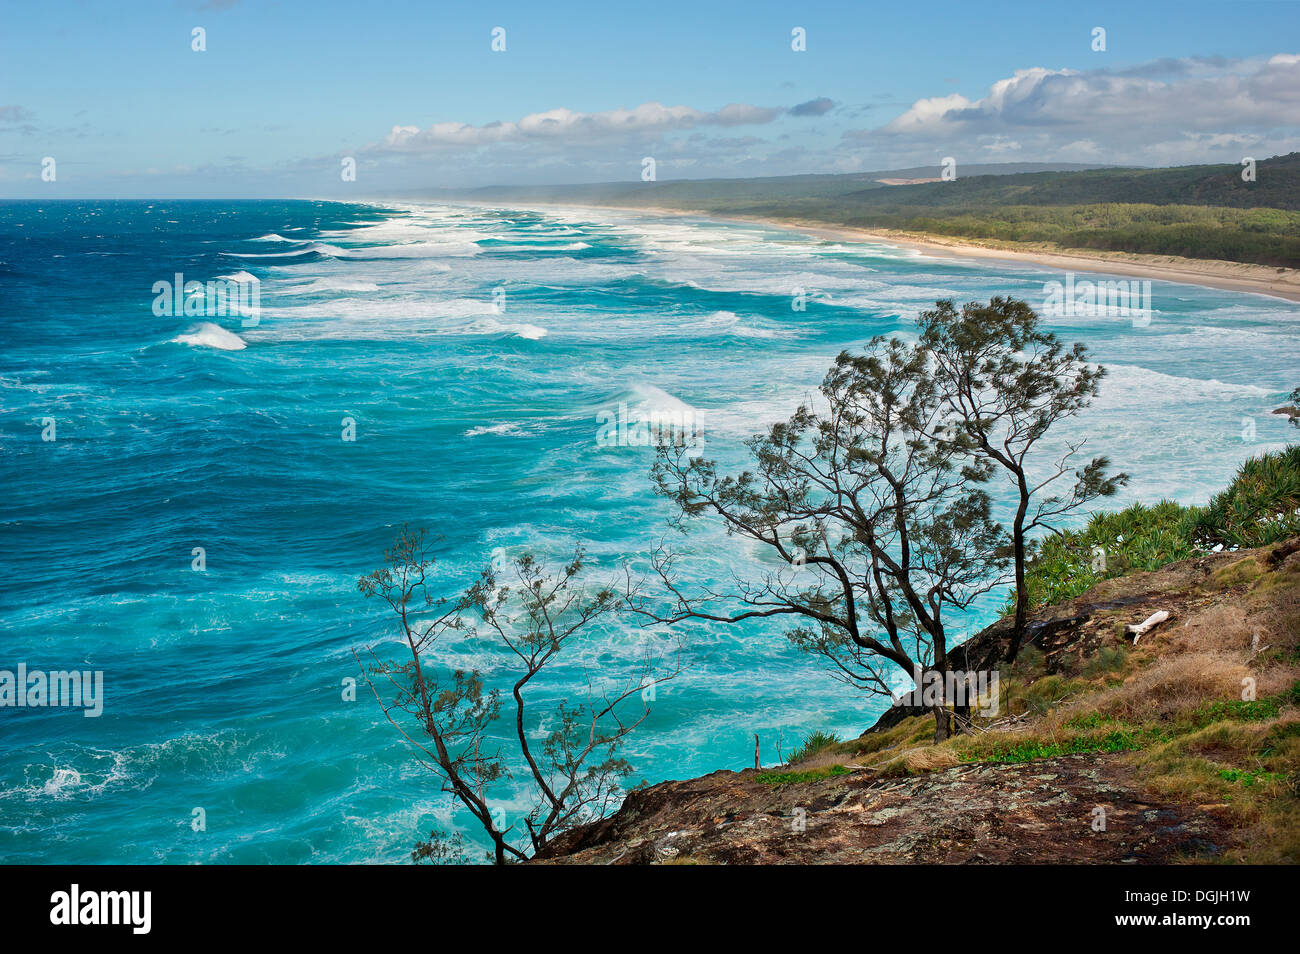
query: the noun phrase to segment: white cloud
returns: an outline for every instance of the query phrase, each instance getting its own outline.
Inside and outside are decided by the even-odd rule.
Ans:
[[[383,140],[345,154],[367,157],[375,173],[399,181],[423,182],[434,176],[442,183],[639,180],[642,156],[658,157],[660,178],[720,175],[775,175],[810,172],[861,171],[935,165],[946,155],[963,162],[1058,161],[1159,166],[1238,161],[1244,156],[1264,157],[1300,150],[1300,54],[1285,53],[1242,60],[1214,57],[1163,58],[1118,69],[1073,70],[1032,66],[997,80],[980,96],[933,89],[938,95],[904,103],[871,103],[874,128],[845,127],[843,120],[866,111],[862,104],[838,103],[827,97],[778,108],[736,103],[712,111],[651,101],[634,107],[585,112],[563,107],[535,112],[516,119],[476,124],[455,121],[396,125]],[[839,139],[820,139],[828,131]]]
[[[918,100],[895,119],[874,130],[858,130],[845,135],[850,141],[887,140],[899,148],[943,147],[988,155],[1006,154],[1009,142],[1019,143],[1019,154],[1041,158],[1070,158],[1072,144],[1078,157],[1105,161],[1186,163],[1225,157],[1234,150],[1254,146],[1275,147],[1270,152],[1284,152],[1300,132],[1300,55],[1280,54],[1264,60],[1185,59],[1157,61],[1121,71],[1029,68],[993,83],[985,96],[973,101],[956,94]]]
[[[655,134],[704,126],[728,127],[769,123],[783,114],[783,109],[733,103],[711,113],[681,105],[668,107],[656,102],[648,102],[631,109],[621,108],[588,113],[561,108],[530,114],[514,122],[493,122],[477,126],[456,122],[436,123],[424,129],[409,125],[394,126],[382,144],[372,147],[376,151],[409,152],[474,148],[498,143],[551,142],[563,145]]]
[[[950,95],[919,100],[903,114],[884,126],[882,131],[901,134],[914,133],[923,133],[944,122],[946,117],[957,112],[970,109],[973,104],[965,97],[959,94]]]

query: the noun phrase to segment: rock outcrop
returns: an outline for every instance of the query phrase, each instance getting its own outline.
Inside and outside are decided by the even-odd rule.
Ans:
[[[1072,755],[1008,765],[970,764],[913,777],[882,779],[866,771],[809,782],[774,786],[758,780],[759,771],[719,772],[693,780],[664,783],[630,794],[621,810],[609,819],[577,831],[551,845],[540,861],[585,864],[704,863],[710,864],[1015,863],[1164,863],[1219,854],[1229,835],[1214,815],[1144,797],[1116,756]],[[1093,812],[1104,805],[1104,831]]]
[[[666,782],[631,792],[618,813],[560,836],[535,860],[539,863],[645,864],[650,863],[1161,863],[1219,858],[1251,840],[1239,804],[1203,804],[1195,793],[1155,795],[1127,751],[1052,752],[1005,758],[973,758],[959,749],[930,747],[932,720],[903,724],[919,712],[900,705],[888,711],[857,740],[841,744],[835,754],[774,772],[720,771],[696,779]],[[1295,678],[1300,610],[1300,538],[1256,551],[1219,553],[1105,581],[1077,599],[1034,613],[1030,639],[1040,678],[1075,680],[1115,705],[1162,692],[1161,665],[1228,658],[1254,666],[1265,649],[1259,630],[1269,629],[1274,654],[1272,683]],[[955,650],[953,667],[974,670],[997,666],[1010,628],[1003,619]],[[1248,752],[1241,768],[1218,762],[1201,765],[1203,777],[1258,778],[1278,789],[1282,800],[1300,795],[1300,777],[1274,771],[1251,775],[1259,760]],[[1300,735],[1300,715],[1284,701],[1282,714],[1242,724],[1243,745],[1270,728],[1278,740]],[[1029,714],[980,731],[1022,733],[1036,726],[1054,739],[1064,717]],[[1090,666],[1102,649],[1141,657],[1124,673],[1094,676]],[[1147,621],[1160,611],[1171,615],[1143,633],[1139,651],[1125,627]],[[1164,713],[1157,712],[1143,730],[1162,741]],[[1225,759],[1220,741],[1206,740],[1191,745]],[[873,752],[873,764],[856,764],[854,752]],[[1120,717],[1095,713],[1104,729]]]

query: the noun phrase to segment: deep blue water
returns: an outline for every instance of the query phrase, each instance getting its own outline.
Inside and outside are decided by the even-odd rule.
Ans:
[[[582,538],[601,574],[644,556],[663,534],[666,505],[650,493],[648,448],[597,446],[597,415],[623,404],[695,413],[711,456],[739,463],[742,439],[810,395],[836,352],[884,331],[907,330],[915,313],[941,296],[963,300],[1007,293],[1041,301],[1044,282],[1064,277],[1037,267],[931,258],[886,246],[828,242],[763,227],[593,211],[371,206],[308,202],[0,203],[0,668],[104,670],[105,713],[93,720],[72,709],[0,709],[0,861],[281,862],[401,860],[432,823],[463,825],[365,693],[345,703],[340,683],[358,671],[350,650],[388,634],[386,617],[354,587],[406,520],[436,533],[440,580],[450,593],[493,556],[531,550],[556,558]],[[1155,318],[1146,328],[1112,317],[1051,320],[1064,338],[1085,340],[1111,371],[1097,405],[1069,431],[1135,475],[1124,499],[1204,501],[1246,457],[1287,440],[1285,420],[1269,413],[1300,379],[1300,306],[1269,298],[1155,282]],[[692,669],[664,692],[626,754],[650,781],[748,764],[759,731],[768,762],[813,729],[857,733],[884,704],[855,695],[787,646],[776,624],[680,630]],[[155,315],[153,285],[180,272],[187,279],[260,279],[261,320]],[[552,698],[577,692],[585,666],[614,671],[635,661],[644,636],[631,621],[609,621],[545,687]],[[693,581],[718,580],[747,555],[706,525],[680,543]],[[482,666],[499,682],[503,659],[466,643],[448,663]],[[992,618],[998,597],[967,619],[969,632]],[[795,286],[811,296],[805,312],[790,308]],[[207,832],[190,830],[195,807],[207,811]],[[193,547],[206,550],[206,572],[191,569]],[[356,441],[343,441],[344,418],[355,420]],[[45,419],[54,419],[56,440],[42,440]]]

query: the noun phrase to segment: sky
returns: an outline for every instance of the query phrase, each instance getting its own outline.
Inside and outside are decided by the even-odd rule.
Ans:
[[[113,0],[0,1],[0,197],[363,197],[397,191],[514,184],[638,181],[651,156],[657,180],[886,170],[943,162],[1055,161],[1161,166],[1260,158],[1300,150],[1300,3],[1295,0],[1129,0],[1123,3],[967,2],[611,2],[449,3],[390,0]]]

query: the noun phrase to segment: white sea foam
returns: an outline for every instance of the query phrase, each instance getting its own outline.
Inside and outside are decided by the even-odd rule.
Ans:
[[[538,340],[546,336],[549,332],[546,328],[526,323],[503,323],[490,318],[482,321],[475,322],[463,329],[463,333],[476,334],[504,334],[529,340]],[[453,329],[447,333],[459,333]]]
[[[334,256],[344,250],[324,243],[312,242],[300,248],[282,252],[266,253],[245,253],[222,251],[224,255],[248,259],[288,259],[299,258],[313,253],[330,256]]]
[[[1254,401],[1272,396],[1274,391],[1252,384],[1235,384],[1212,378],[1200,379],[1171,375],[1140,366],[1122,364],[1106,363],[1107,375],[1104,379],[1097,404],[1101,406],[1125,406],[1140,410],[1158,404],[1175,404],[1184,406],[1191,402],[1223,402]]]
[[[530,252],[577,251],[593,247],[587,242],[573,242],[561,244],[535,243],[516,245],[508,245],[496,246],[491,250],[495,251]]]
[[[452,330],[449,320],[495,315],[497,311],[492,302],[478,299],[416,300],[404,296],[400,297],[372,299],[347,297],[278,307],[262,307],[262,316],[302,319],[322,318],[348,322],[368,322],[384,321],[406,326],[416,323],[424,323],[434,330]]]
[[[472,241],[421,241],[400,244],[370,245],[341,248],[327,245],[328,251],[321,252],[333,257],[351,259],[389,259],[457,257],[478,255],[483,249]]]
[[[208,347],[220,350],[231,351],[244,350],[247,346],[246,342],[236,334],[212,323],[202,323],[191,330],[172,339],[173,342],[199,347]]]
[[[124,753],[88,749],[83,752],[83,767],[79,768],[66,764],[28,764],[25,768],[26,783],[0,791],[0,800],[11,799],[30,802],[55,801],[92,798],[129,781],[131,776],[128,768],[129,756]]]
[[[490,434],[509,436],[521,436],[526,433],[526,429],[520,424],[513,422],[506,422],[489,426],[477,426],[464,431],[464,437],[475,437]]]
[[[775,329],[759,327],[742,322],[734,312],[728,311],[717,311],[710,314],[704,323],[705,328],[715,329],[723,333],[743,338],[772,338],[783,337],[782,333]]]
[[[305,283],[286,286],[281,291],[293,294],[305,293],[342,292],[369,292],[378,291],[380,287],[377,283],[344,279],[319,278]]]

